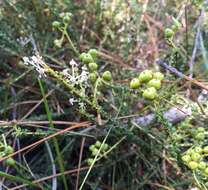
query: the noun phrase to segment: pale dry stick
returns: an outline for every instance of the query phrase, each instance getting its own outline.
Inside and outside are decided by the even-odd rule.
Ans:
[[[44,181],[49,180],[55,177],[59,177],[59,176],[71,174],[79,172],[78,171],[78,170],[82,171],[87,170],[90,168],[88,167],[83,167],[79,169],[78,168],[66,171],[63,173],[58,173],[55,175],[53,175],[41,178],[42,179],[35,180],[31,183],[36,184]],[[24,185],[20,185],[13,188],[8,189],[10,190],[19,190],[24,187],[29,186],[26,184],[22,184]],[[98,167],[102,165],[96,165],[93,167]]]
[[[81,164],[83,154],[84,146],[86,138],[84,136],[82,139],[80,152],[79,159],[78,168],[77,175],[76,184],[76,188],[74,189],[78,190],[79,186],[79,179]]]
[[[11,189],[6,186],[6,185],[0,183],[0,190],[10,190]],[[4,187],[2,188],[2,187]],[[3,189],[4,188],[4,189]]]
[[[149,32],[150,40],[152,43],[152,48],[153,46],[152,50],[154,58],[153,62],[154,61],[155,63],[156,57],[157,59],[159,52],[158,54],[157,42],[155,36],[156,34],[154,33],[156,33],[153,27],[152,27],[147,19],[146,20],[144,16],[144,20],[148,28]],[[155,69],[157,70],[158,69],[156,64],[155,68],[156,67]]]
[[[26,103],[26,105],[30,104],[34,104],[40,101],[38,100],[39,101],[35,100],[31,100],[27,101],[24,101],[12,104],[6,107],[4,110],[5,111],[9,110],[16,106],[17,107],[18,106],[25,105]],[[2,113],[2,109],[0,112]]]
[[[195,38],[195,42],[191,58],[188,64],[189,64],[189,77],[192,78],[193,76],[194,61],[197,53],[198,45],[199,47],[200,36],[201,32],[200,31],[200,21],[201,19],[198,19],[199,24],[197,25],[199,25],[197,31],[196,37]],[[198,101],[197,98],[194,97],[194,98],[198,105],[202,113],[202,114],[206,115],[206,114],[202,106]],[[190,95],[192,91],[191,84],[190,84],[188,89],[187,90],[188,95]],[[200,18],[202,17],[202,15],[203,9],[201,12]],[[194,95],[194,93],[191,94]]]
[[[102,48],[99,53],[99,55],[105,59],[107,59],[113,62],[114,63],[116,63],[125,68],[127,68],[131,70],[136,70],[130,66],[122,60],[122,58],[117,56],[117,55],[115,56],[111,54],[108,50]]]
[[[24,121],[18,120],[15,120],[11,121],[0,121],[0,126],[4,126],[17,125],[40,125],[49,124],[49,121]],[[78,122],[74,122],[62,121],[53,121],[53,124],[60,125],[74,125],[78,124]]]
[[[91,126],[76,133],[82,134],[83,136],[87,137],[91,137],[92,139],[92,136],[85,134],[88,132],[96,128],[96,125],[92,125],[94,126]],[[39,145],[35,145],[35,146],[26,151],[23,155],[27,154],[29,152],[37,146]],[[68,132],[71,133],[75,133],[77,132]]]
[[[79,41],[82,42],[83,41],[83,37],[85,33],[86,23],[87,18],[86,20],[87,15],[85,15],[83,21],[82,26],[81,33]]]
[[[36,148],[38,145],[34,145],[36,146],[32,147],[25,152],[24,155]],[[62,130],[56,129],[54,128],[53,130],[57,131],[61,131]],[[74,125],[78,124],[80,123],[76,123],[75,121]],[[80,134],[83,133],[84,130],[80,132]],[[68,133],[72,133],[74,132],[70,132]],[[76,133],[75,131],[74,133]],[[47,127],[47,129],[48,129],[48,128]],[[87,136],[87,135],[86,134],[86,136]],[[89,137],[89,136],[88,135],[88,137]]]
[[[148,6],[149,0],[145,0],[145,1],[142,7],[142,12],[140,20],[141,24],[142,23],[144,19],[144,14],[146,11]]]
[[[165,186],[158,183],[151,183],[151,185],[159,187],[161,187],[166,190],[176,190],[170,187]]]
[[[207,86],[204,84],[198,81],[197,80],[187,76],[181,72],[179,71],[175,68],[169,65],[164,61],[160,59],[156,61],[157,64],[163,67],[167,70],[168,70],[177,76],[181,78],[191,82],[196,85],[206,90],[207,92],[208,90],[208,86]]]
[[[87,27],[86,26],[86,31],[89,31],[93,36],[94,37],[95,37],[97,41],[99,41],[98,45],[102,40],[99,36],[98,34],[95,33],[97,32],[95,32],[89,28]]]
[[[25,119],[38,107],[44,100],[44,98],[43,98],[39,101],[40,102],[36,104],[27,114],[20,119],[20,121],[24,120]],[[46,95],[45,98],[46,98],[51,95],[54,90],[50,90]]]
[[[111,55],[110,55],[109,51],[108,53],[101,50],[101,52],[99,52],[99,56],[104,57],[102,58],[107,59],[111,61],[113,62],[111,63],[116,63],[121,66],[129,70],[135,70],[137,69],[133,68],[126,63],[125,64],[122,60],[118,59]]]
[[[31,127],[44,129],[48,130],[48,127],[41,125],[42,124],[49,124],[49,121],[23,121],[21,122],[17,121],[13,120],[15,121],[3,121],[1,122],[0,120],[0,127],[6,127],[15,125],[19,125],[27,127]],[[53,124],[66,125],[68,126],[71,125],[79,124],[75,122],[53,121]],[[55,129],[50,129],[53,130],[54,132],[59,131],[60,131],[60,129],[54,128]],[[11,129],[10,131],[12,131]]]
[[[153,18],[149,15],[147,13],[143,13],[144,17],[144,19],[146,19],[147,20],[160,30],[163,32],[164,30],[162,23],[158,21],[154,20],[154,18]]]
[[[36,176],[35,175],[30,168],[26,159],[24,155],[22,155],[22,156],[25,166],[28,170],[28,171],[33,178],[36,179]]]
[[[81,123],[80,123],[76,125],[70,127],[59,131],[42,139],[23,148],[7,156],[0,159],[0,163],[1,162],[20,153],[23,152],[28,149],[38,145],[52,138],[65,133],[74,129],[76,129],[82,127],[89,127],[90,123],[88,122],[83,122]]]
[[[52,169],[53,175],[56,175],[56,166],[53,156],[49,143],[46,141],[45,144],[48,151],[50,160],[52,165]],[[52,181],[52,190],[56,190],[57,188],[57,178],[53,178]]]
[[[197,33],[195,39],[195,43],[192,54],[191,58],[189,62],[189,70],[190,74],[189,72],[189,77],[192,77],[193,75],[193,70],[194,62],[196,55],[198,47],[198,43],[200,38],[200,30],[198,27]]]

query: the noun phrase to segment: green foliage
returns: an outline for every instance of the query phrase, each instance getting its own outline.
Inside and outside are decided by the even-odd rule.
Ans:
[[[37,188],[44,189],[54,189],[54,183],[44,178],[57,174],[57,189],[145,189],[190,189],[196,187],[200,189],[207,189],[208,168],[207,166],[208,142],[206,126],[207,122],[206,114],[208,109],[205,93],[202,97],[200,85],[193,87],[180,78],[175,77],[164,69],[160,69],[155,63],[157,59],[164,58],[170,65],[186,75],[195,77],[200,82],[207,79],[207,44],[206,40],[207,26],[205,16],[207,12],[205,3],[201,1],[149,1],[147,5],[142,1],[132,0],[128,1],[116,0],[109,1],[95,0],[72,1],[62,0],[37,0],[27,1],[6,0],[0,3],[0,117],[0,176],[6,179],[1,183],[8,188],[18,187],[23,184],[29,189]],[[191,115],[182,121],[172,122],[165,115],[170,108],[186,109],[191,110]],[[28,151],[18,153],[14,152],[26,146],[63,130],[78,125],[76,129],[64,132],[60,135],[48,140],[49,147],[42,144],[34,146]],[[144,126],[137,121],[145,121],[153,117],[153,121]],[[36,185],[34,179],[44,180]]]

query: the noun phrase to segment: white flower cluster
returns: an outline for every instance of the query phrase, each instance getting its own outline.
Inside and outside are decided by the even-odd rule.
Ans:
[[[62,73],[67,80],[68,80],[74,85],[80,84],[80,85],[84,84],[87,85],[87,81],[89,72],[88,73],[87,68],[86,66],[82,66],[81,70],[81,74],[78,67],[78,64],[72,59],[69,64],[70,64],[71,68],[71,69],[68,68],[63,70]]]
[[[70,104],[73,105],[75,105],[73,104],[79,101],[74,99],[75,98],[70,98],[69,101]]]
[[[79,102],[79,101],[73,98],[70,98],[69,101],[70,105],[72,105],[73,107],[74,103],[78,103],[78,104],[80,108],[80,109],[84,109],[85,108],[85,104],[83,102]]]
[[[85,96],[85,91],[88,86],[88,81],[87,81],[89,73],[87,68],[86,66],[82,66],[80,70],[78,66],[78,64],[72,59],[69,64],[72,67],[64,69],[63,71],[57,72],[60,77],[64,77],[62,78],[72,85],[74,86],[76,85],[79,89],[80,87],[80,96]],[[24,64],[33,66],[35,70],[39,73],[39,77],[43,77],[42,76],[46,77],[46,70],[48,67],[41,57],[38,52],[36,54],[30,57],[23,57]],[[85,107],[84,103],[80,102],[77,100],[73,98],[69,98],[69,103],[72,105],[77,102],[80,107],[80,109],[84,109]]]
[[[40,57],[39,53],[36,52],[36,54],[30,57],[23,57],[24,64],[27,65],[32,65],[37,72],[39,73],[39,74],[40,79],[43,75],[44,77],[46,76],[45,72],[46,64],[43,60],[41,56]]]
[[[18,40],[15,40],[19,43],[21,43],[19,44],[23,47],[30,42],[30,39],[26,37],[22,37],[22,36],[16,39]]]
[[[78,64],[72,59],[69,64],[72,67],[70,68],[64,69],[62,72],[66,80],[70,81],[70,83],[74,85],[78,85],[80,88],[80,94],[81,96],[85,96],[85,90],[88,86],[88,82],[87,81],[89,73],[87,67],[85,65],[80,68],[82,69],[79,69]],[[72,98],[70,98],[69,101],[70,105],[72,105],[72,106],[76,103],[78,104],[80,109],[85,109],[85,104],[76,99]]]

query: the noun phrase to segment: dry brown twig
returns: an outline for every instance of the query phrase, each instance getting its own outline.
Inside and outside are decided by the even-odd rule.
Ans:
[[[89,127],[90,125],[90,123],[88,122],[82,122],[67,128],[59,131],[42,139],[23,148],[13,153],[8,155],[8,156],[1,158],[0,159],[0,163],[5,160],[16,155],[29,149],[30,148],[31,148],[40,144],[52,138],[65,133],[72,130],[77,129],[81,127]]]

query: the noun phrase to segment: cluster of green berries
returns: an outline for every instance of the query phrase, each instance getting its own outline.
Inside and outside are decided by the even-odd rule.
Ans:
[[[52,27],[55,29],[60,29],[58,28],[62,27],[62,23],[67,25],[70,24],[72,15],[72,13],[68,12],[62,12],[64,13],[60,13],[59,16],[62,21],[63,22],[55,21],[52,23]]]
[[[89,76],[88,77],[89,80],[93,83],[95,83],[97,81],[98,77],[99,76],[97,71],[98,69],[98,64],[96,62],[98,54],[98,51],[95,49],[90,49],[87,53],[83,52],[84,53],[81,53],[79,57],[82,62],[87,65],[90,72]],[[102,75],[102,79],[107,82],[110,82],[112,79],[112,75],[110,71],[105,71]]]
[[[14,151],[13,147],[12,147],[8,145],[1,145],[0,148],[0,157],[3,157],[8,156],[8,155],[13,153]],[[5,164],[8,166],[14,166],[15,164],[15,160],[13,158],[9,158],[5,160]]]
[[[192,133],[193,138],[198,141],[203,141],[205,138],[205,128],[201,127],[197,127],[199,128],[194,129],[191,131]]]
[[[139,89],[142,84],[145,84],[146,88],[147,87],[143,92],[143,96],[145,99],[152,100],[156,98],[157,96],[157,89],[158,91],[161,87],[161,82],[164,78],[164,75],[160,72],[154,72],[154,73],[150,70],[145,70],[141,72],[137,78],[133,78],[130,83],[130,88],[133,89]]]
[[[173,17],[173,23],[171,27],[172,28],[166,28],[164,34],[165,32],[165,38],[170,41],[172,41],[174,34],[181,28],[181,24],[178,20]]]
[[[60,13],[59,16],[61,20],[61,22],[57,21],[54,21],[52,24],[53,29],[60,29],[65,28],[69,25],[71,21],[72,15],[70,12],[62,12],[64,13]],[[55,39],[54,41],[54,45],[58,47],[61,47],[63,40],[63,38],[59,39]]]
[[[192,170],[197,170],[201,172],[204,176],[208,176],[208,165],[204,160],[203,162],[203,158],[207,156],[208,154],[208,146],[206,146],[203,148],[199,147],[201,146],[196,146],[198,147],[192,148],[190,149],[186,151],[186,152],[182,157],[182,161]]]
[[[99,156],[98,158],[98,160],[100,156],[101,158],[103,154],[109,149],[109,145],[106,143],[105,143],[102,145],[102,143],[100,141],[96,141],[96,143],[90,146],[89,149],[91,152],[92,156],[96,156],[97,155],[100,148],[100,147],[101,147],[100,153],[98,156]],[[88,158],[87,161],[88,165],[92,165],[94,159],[92,158]],[[103,147],[100,146],[103,145],[101,146]]]

